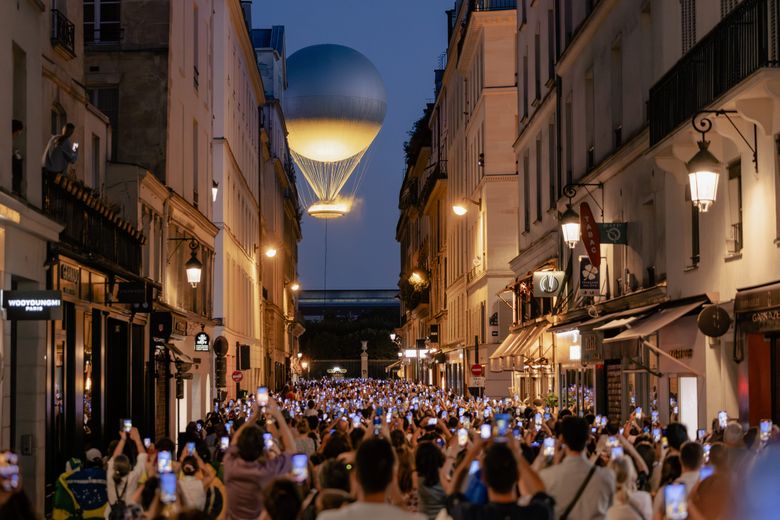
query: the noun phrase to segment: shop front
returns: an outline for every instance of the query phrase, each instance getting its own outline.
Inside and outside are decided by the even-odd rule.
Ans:
[[[489,371],[494,372],[508,372],[510,376],[507,391],[509,395],[515,396],[528,403],[537,398],[546,399],[556,391],[555,363],[555,350],[553,342],[553,336],[548,330],[550,326],[549,322],[542,318],[533,321],[511,330],[507,337],[489,357]]]
[[[465,388],[464,383],[465,379],[464,364],[464,349],[455,348],[442,353],[445,357],[444,368],[444,383],[446,387],[457,395],[463,395]]]
[[[739,381],[739,390],[740,420],[755,426],[762,419],[771,419],[775,424],[780,421],[780,282],[769,285],[738,291],[735,300],[734,308],[737,320],[737,344],[733,354],[735,362],[748,361],[740,368]]]
[[[50,384],[47,394],[47,447],[47,474],[53,479],[64,470],[65,462],[72,457],[83,458],[84,450],[92,447],[103,447],[116,436],[121,419],[130,418],[134,424],[143,425],[146,414],[144,398],[145,325],[147,315],[134,313],[128,305],[118,303],[120,286],[131,282],[127,279],[84,264],[64,255],[58,255],[52,259],[51,288],[62,295],[62,316],[60,320],[50,322],[47,367]]]

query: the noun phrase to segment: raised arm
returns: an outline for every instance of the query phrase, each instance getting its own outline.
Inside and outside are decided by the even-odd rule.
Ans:
[[[280,439],[283,445],[283,451],[290,453],[295,450],[295,439],[292,432],[284,418],[284,417],[278,404],[274,399],[269,399],[269,404],[268,411],[276,420],[280,435]]]

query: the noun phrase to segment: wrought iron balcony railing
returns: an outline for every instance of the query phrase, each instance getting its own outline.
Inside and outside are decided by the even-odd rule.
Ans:
[[[709,105],[743,80],[761,68],[778,66],[778,28],[780,0],[744,0],[670,69],[650,90],[648,109],[651,145],[658,143],[699,110]]]
[[[43,193],[43,209],[44,213],[65,226],[60,235],[60,241],[86,256],[102,258],[134,273],[140,273],[141,257],[141,247],[144,241],[142,233],[107,205],[89,188],[80,182],[63,174],[46,174],[44,178]]]
[[[52,18],[51,35],[51,42],[54,47],[62,49],[67,54],[71,57],[75,57],[75,25],[60,11],[52,8],[51,13]]]

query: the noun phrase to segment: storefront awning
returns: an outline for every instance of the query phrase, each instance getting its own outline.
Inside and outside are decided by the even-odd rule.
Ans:
[[[645,306],[627,309],[622,311],[606,314],[578,324],[578,328],[584,328],[592,330],[602,330],[621,327],[635,320],[642,315],[647,313],[658,307],[657,303]]]
[[[692,311],[706,303],[703,299],[696,302],[678,306],[665,308],[641,320],[629,325],[629,329],[612,338],[605,339],[604,344],[609,343],[643,338],[652,334],[672,323],[686,314]]]
[[[551,326],[547,321],[528,327],[528,330],[524,337],[519,341],[512,345],[511,349],[506,352],[505,356],[518,356],[526,353],[534,344],[538,342],[539,336],[547,330]]]
[[[402,361],[399,359],[400,360],[396,361],[389,365],[385,367],[385,371],[388,373],[394,369],[395,368],[400,366]]]
[[[523,331],[521,330],[520,332],[510,333],[499,346],[490,357],[491,360],[498,359],[505,355],[506,351],[516,342]]]

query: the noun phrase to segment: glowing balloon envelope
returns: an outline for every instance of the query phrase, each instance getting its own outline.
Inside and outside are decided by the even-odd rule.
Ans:
[[[287,59],[288,88],[284,98],[284,110],[291,155],[309,184],[317,200],[308,208],[309,214],[321,218],[335,218],[349,211],[350,201],[339,194],[381,128],[386,111],[386,92],[382,79],[374,65],[362,54],[348,47],[330,44],[322,44],[301,49]]]

